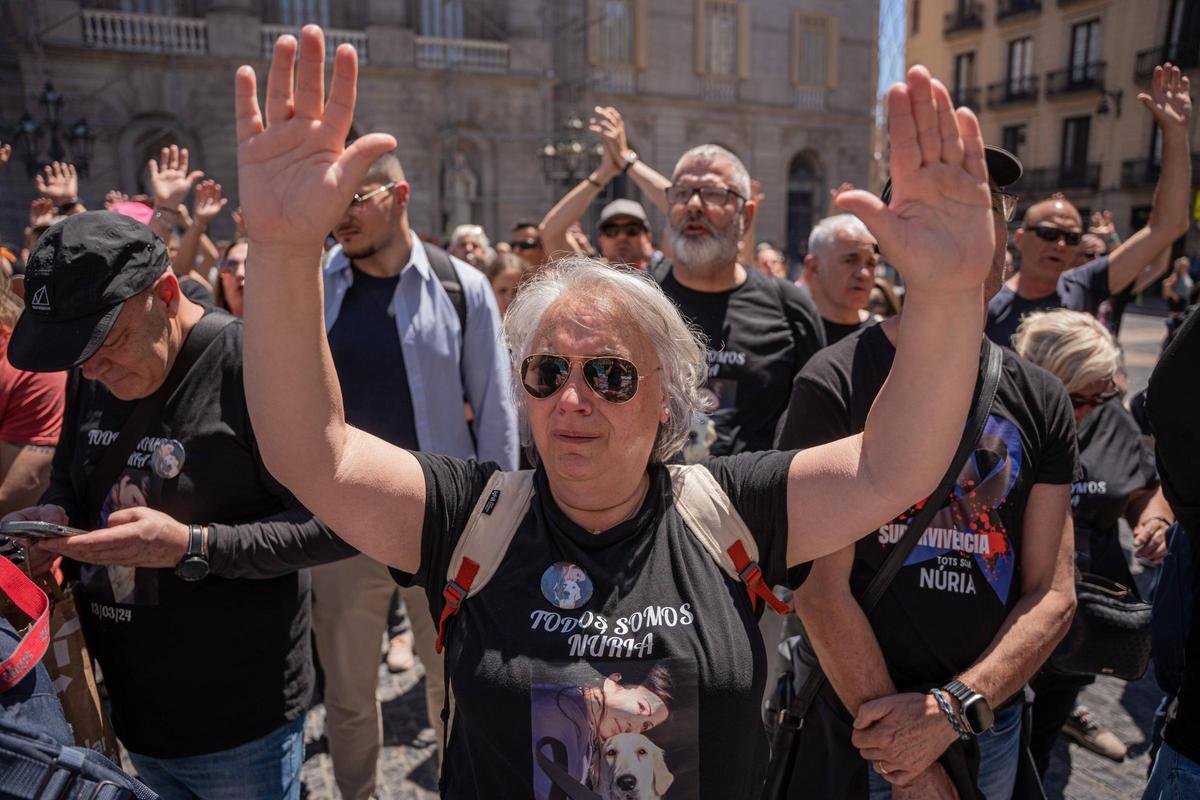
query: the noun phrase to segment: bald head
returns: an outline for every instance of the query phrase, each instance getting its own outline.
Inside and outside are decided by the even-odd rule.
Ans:
[[[1058,218],[1054,226],[1076,231],[1082,231],[1083,223],[1081,215],[1077,208],[1068,200],[1064,197],[1059,196],[1047,199],[1031,205],[1024,215],[1022,227],[1027,229],[1037,225],[1044,224],[1048,218]],[[1069,220],[1073,220],[1074,225],[1065,225]]]

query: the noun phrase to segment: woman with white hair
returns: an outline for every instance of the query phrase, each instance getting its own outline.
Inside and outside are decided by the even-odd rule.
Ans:
[[[265,117],[259,110],[253,69],[240,67],[236,81],[239,179],[255,265],[246,299],[246,392],[262,454],[273,474],[356,548],[393,567],[399,580],[424,585],[436,620],[447,606],[459,612],[448,630],[447,668],[456,703],[443,773],[447,798],[529,798],[544,774],[559,788],[588,780],[578,761],[603,758],[612,738],[635,735],[663,749],[674,796],[728,799],[756,797],[768,754],[759,714],[767,661],[748,587],[763,598],[788,572],[886,522],[933,489],[948,466],[972,402],[984,308],[982,288],[995,244],[981,136],[973,113],[952,108],[947,90],[919,66],[889,93],[895,192],[890,207],[865,191],[843,191],[836,202],[864,219],[904,272],[909,289],[894,367],[861,435],[804,451],[751,453],[706,462],[714,504],[726,500],[748,528],[760,558],[742,571],[743,583],[725,573],[681,516],[670,473],[663,463],[685,440],[707,368],[702,347],[661,290],[647,278],[584,259],[544,270],[522,288],[505,319],[525,443],[538,463],[528,507],[487,585],[475,594],[457,591],[449,573],[453,551],[474,508],[487,517],[504,498],[483,492],[497,466],[399,449],[346,425],[321,319],[320,234],[332,227],[373,158],[396,146],[390,135],[369,134],[344,147],[354,109],[356,60],[351,46],[337,49],[328,105],[324,101],[324,44],[321,29],[308,25],[297,40],[280,37],[270,66]],[[566,682],[560,676],[585,667],[605,675],[620,674],[624,663],[668,665],[673,679],[671,720],[655,727],[628,725],[575,761],[553,741],[533,741],[531,686]],[[570,604],[544,591],[546,573],[577,567]]]
[[[1074,523],[1076,564],[1080,571],[1103,577],[1136,591],[1136,586],[1119,539],[1119,520],[1124,517],[1133,528],[1137,556],[1159,561],[1166,553],[1165,533],[1174,517],[1158,486],[1153,452],[1145,446],[1138,424],[1122,404],[1119,383],[1124,368],[1122,349],[1110,331],[1092,315],[1068,310],[1031,313],[1023,319],[1013,339],[1014,348],[1022,356],[1055,375],[1065,384],[1074,411],[1081,473],[1072,486],[1072,515]],[[1076,705],[1078,694],[1094,678],[1060,675],[1048,669],[1035,678],[1031,749],[1039,771],[1045,774],[1051,751],[1061,729],[1074,741],[1114,760],[1123,760],[1126,748],[1115,735],[1099,726],[1084,707]]]

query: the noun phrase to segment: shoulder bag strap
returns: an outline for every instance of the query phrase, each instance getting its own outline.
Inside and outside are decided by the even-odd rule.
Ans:
[[[978,385],[978,392],[968,424],[948,471],[935,491],[931,493],[903,536],[888,556],[859,599],[859,603],[868,615],[886,590],[935,515],[945,503],[968,457],[972,454],[985,427],[993,405],[1002,370],[1003,353],[1000,347],[985,338],[986,365]],[[793,757],[790,752],[794,743],[794,735],[803,725],[805,715],[825,681],[825,674],[818,663],[786,709],[781,709],[772,749],[772,764],[768,771],[768,780],[763,797],[771,800],[780,797],[782,772],[790,771],[776,766]]]
[[[422,243],[425,248],[430,265],[454,307],[460,322],[460,332],[464,338],[467,324],[467,313],[464,290],[450,256],[446,251],[428,243]]]
[[[94,527],[105,498],[134,448],[150,424],[159,414],[169,398],[182,382],[196,361],[226,326],[234,322],[236,317],[219,312],[206,314],[192,328],[163,385],[152,394],[140,400],[115,441],[107,449],[93,472],[87,479],[83,521],[84,527]]]

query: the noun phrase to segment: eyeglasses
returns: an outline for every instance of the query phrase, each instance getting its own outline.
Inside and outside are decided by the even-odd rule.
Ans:
[[[218,268],[220,272],[233,273],[235,272],[246,263],[244,259],[235,259],[227,258],[222,260]]]
[[[521,251],[540,248],[543,246],[542,239],[534,237],[522,240],[510,242],[510,245],[514,251]]]
[[[398,181],[391,181],[363,195],[354,194],[351,201],[351,206],[361,205],[381,194],[389,191],[397,185]]]
[[[545,399],[557,393],[568,381],[574,364],[581,361],[585,381],[595,394],[610,403],[621,404],[630,401],[637,391],[639,378],[637,367],[629,360],[614,356],[600,356],[581,359],[570,359],[564,356],[549,354],[533,354],[524,359],[521,368],[522,385],[530,396],[539,399]]]
[[[992,210],[1000,216],[1007,222],[1011,222],[1014,218],[1019,196],[1003,192],[991,191],[991,204]]]
[[[646,232],[645,226],[639,222],[629,222],[625,223],[608,223],[600,227],[600,231],[602,235],[612,238],[616,238],[621,233],[628,237],[635,237],[641,235]]]
[[[725,205],[733,196],[745,202],[745,197],[732,189],[720,186],[708,186],[694,187],[682,185],[671,185],[665,191],[666,199],[669,205],[686,205],[694,195],[699,195],[702,205],[716,207]]]
[[[1121,389],[1115,385],[1111,385],[1111,388],[1103,392],[1084,396],[1076,393],[1072,393],[1068,396],[1074,409],[1100,406],[1122,394]]]
[[[1082,237],[1082,233],[1073,231],[1068,231],[1058,228],[1050,226],[1034,226],[1031,231],[1042,240],[1048,243],[1057,243],[1060,239],[1065,241],[1067,245],[1072,247],[1077,246],[1080,242]]]

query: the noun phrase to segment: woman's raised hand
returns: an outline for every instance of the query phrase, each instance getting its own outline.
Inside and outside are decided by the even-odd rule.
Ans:
[[[889,206],[869,192],[850,189],[838,192],[834,200],[839,207],[860,217],[877,238],[882,256],[899,269],[906,283],[923,291],[954,292],[980,288],[992,264],[995,237],[982,137],[976,116],[967,108],[954,109],[947,88],[920,65],[909,69],[906,82],[893,85],[887,94],[891,156],[892,197]]]
[[[357,56],[352,46],[343,44],[336,52],[328,102],[324,98],[325,49],[323,31],[313,24],[302,29],[299,45],[293,36],[281,36],[275,45],[267,82],[265,119],[259,107],[254,70],[248,66],[239,67],[236,77],[236,120],[240,201],[247,231],[256,249],[274,246],[319,250],[321,243],[346,210],[373,160],[396,146],[393,136],[373,132],[345,145],[352,124],[356,100]],[[296,68],[297,47],[300,53],[298,76]]]

